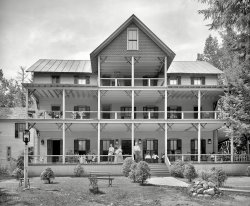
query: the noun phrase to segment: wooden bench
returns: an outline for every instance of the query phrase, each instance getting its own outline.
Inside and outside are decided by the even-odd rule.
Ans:
[[[20,178],[19,181],[19,187],[22,186],[23,181],[24,183],[24,178]],[[30,187],[30,182],[28,177],[27,182],[29,189]]]
[[[90,182],[90,185],[97,183],[97,180],[108,180],[108,186],[111,186],[112,188],[112,182],[114,179],[115,178],[111,177],[111,174],[106,172],[105,174],[105,172],[97,171],[92,171],[94,172],[90,172],[89,178]]]

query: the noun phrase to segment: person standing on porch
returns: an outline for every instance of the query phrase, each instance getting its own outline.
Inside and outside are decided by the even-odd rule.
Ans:
[[[136,141],[135,144],[134,149],[135,161],[138,162],[141,160],[141,151],[140,147]]]
[[[112,144],[110,144],[108,155],[108,162],[113,162],[114,146],[113,148]]]

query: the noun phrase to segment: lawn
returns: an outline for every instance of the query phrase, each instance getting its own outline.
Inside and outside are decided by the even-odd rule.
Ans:
[[[185,189],[162,186],[158,186],[148,185],[142,186],[136,183],[131,183],[131,181],[124,177],[116,177],[113,183],[113,187],[108,187],[107,181],[101,181],[98,183],[100,191],[100,194],[92,194],[89,190],[89,181],[86,177],[82,178],[70,177],[57,177],[54,182],[54,184],[43,184],[39,178],[31,178],[31,190],[24,190],[18,187],[18,182],[13,179],[2,179],[0,182],[0,205],[48,205],[84,205],[88,206],[95,205],[114,205],[112,206],[121,205],[127,206],[134,205],[185,205],[229,205],[250,205],[250,197],[242,195],[236,194],[225,195],[220,198],[214,199],[201,199],[189,197]]]

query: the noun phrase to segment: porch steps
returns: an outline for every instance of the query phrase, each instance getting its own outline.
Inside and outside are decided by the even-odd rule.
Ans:
[[[170,172],[167,166],[165,165],[167,164],[161,163],[155,163],[153,164],[149,164],[149,165],[151,172],[151,176],[161,177],[165,177],[170,176]]]

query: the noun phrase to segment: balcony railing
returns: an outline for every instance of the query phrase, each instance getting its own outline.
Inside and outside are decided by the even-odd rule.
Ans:
[[[96,120],[98,116],[98,111],[65,111],[65,119],[72,119],[77,120],[77,119],[81,120],[88,119]],[[115,120],[128,119],[132,119],[132,112],[130,111],[101,111],[101,119],[110,119]],[[62,111],[41,111],[41,110],[34,113],[29,113],[29,118],[32,119],[62,119],[63,115]],[[163,120],[165,117],[165,112],[163,111],[134,111],[134,119],[158,119]],[[186,119],[184,120],[193,119],[198,119],[198,112],[190,111],[168,111],[167,114],[167,119]],[[203,119],[221,119],[221,115],[220,111],[201,111],[200,118]]]
[[[132,79],[130,78],[101,78],[101,86],[113,87],[126,86],[131,86],[132,84]],[[134,78],[134,85],[137,86],[142,87],[140,86],[153,87],[159,87],[164,86],[164,78]]]

